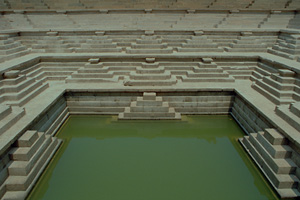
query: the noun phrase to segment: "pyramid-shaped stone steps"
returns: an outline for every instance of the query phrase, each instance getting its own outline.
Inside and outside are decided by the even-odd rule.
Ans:
[[[181,119],[181,117],[180,113],[176,113],[174,109],[175,108],[169,107],[169,106],[168,102],[163,102],[162,97],[157,97],[155,92],[144,92],[142,97],[137,97],[136,101],[131,102],[130,107],[126,107],[124,112],[120,113],[118,117],[118,119]]]
[[[287,140],[275,129],[265,129],[265,132],[251,133],[250,135],[240,139],[239,140],[243,146],[267,178],[271,183],[271,184],[281,197],[282,198],[292,198],[300,195],[298,190],[299,184],[299,180],[296,174],[298,167],[294,162],[291,157],[293,150],[287,145]]]
[[[209,58],[202,58],[203,62],[199,62],[197,67],[193,67],[193,71],[188,71],[183,74],[180,78],[183,82],[211,82],[209,81],[218,82],[233,82],[236,80],[231,76],[230,76],[228,72],[225,71],[221,68],[217,66],[215,62],[213,62],[213,59]]]
[[[140,86],[169,85],[173,85],[177,83],[177,80],[175,76],[173,76],[171,72],[164,69],[165,68],[159,65],[161,64],[157,62],[156,63],[154,58],[146,58],[146,62],[142,63],[141,66],[136,67],[136,70],[130,72],[128,77],[125,78],[123,82],[125,86]]]
[[[10,37],[7,35],[0,35],[0,62],[1,62],[15,58],[25,55],[30,52],[29,51],[29,50],[18,41],[16,41],[12,38],[8,38]]]
[[[31,190],[39,177],[51,159],[61,143],[61,141],[56,138],[44,134],[36,131],[27,131],[20,137],[16,143],[17,147],[13,148],[10,153],[13,161],[8,168],[9,175],[4,184],[6,187],[6,192],[3,197],[3,199],[25,199],[25,198]]]
[[[252,86],[252,89],[253,88],[266,97],[274,103],[278,105],[285,104],[289,104],[295,101],[293,98],[294,98],[295,94],[294,88],[297,86],[293,83],[295,83],[294,72],[287,70],[282,69],[277,71],[280,73],[270,74],[270,76],[264,76],[255,80],[255,82]]]

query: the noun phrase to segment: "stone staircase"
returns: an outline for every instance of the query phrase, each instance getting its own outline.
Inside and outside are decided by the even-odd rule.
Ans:
[[[5,104],[16,106],[22,106],[39,94],[47,88],[49,87],[49,84],[47,83],[44,84],[42,80],[35,80],[35,78],[30,78],[25,75],[21,75],[19,70],[10,70],[12,71],[5,72],[4,75],[5,79],[1,80],[0,83],[0,91],[2,91],[0,97],[0,103],[5,102]]]
[[[226,72],[221,68],[217,66],[215,62],[213,62],[213,59],[209,58],[202,58],[202,62],[198,62],[198,67],[193,68],[193,71],[189,71],[185,72],[185,75],[179,76],[183,83],[184,82],[233,82],[236,80],[231,76],[230,76],[228,72]]]
[[[124,112],[120,113],[118,117],[119,120],[124,119],[175,119],[180,120],[181,118],[181,114],[176,112],[174,108],[170,107],[168,102],[164,102],[161,97],[157,97],[155,92],[144,92],[142,97],[137,97],[136,101],[132,101],[130,105],[130,107],[126,107]]]
[[[25,110],[22,108],[9,106],[7,105],[1,104],[0,107],[0,135],[2,134],[10,128],[17,122],[25,115]]]
[[[62,141],[41,132],[33,131],[27,131],[20,137],[16,143],[16,147],[10,150],[10,157],[11,161],[7,168],[8,172],[8,176],[1,186],[2,192],[2,199],[25,199],[35,184],[41,174],[53,156],[60,145]]]
[[[125,86],[159,86],[161,85],[166,86],[173,85],[177,83],[177,81],[176,77],[172,75],[170,71],[166,71],[165,68],[160,66],[158,62],[155,62],[155,58],[145,58],[146,62],[142,63],[141,67],[137,67],[135,71],[130,72],[129,77],[125,78],[123,82]]]
[[[103,53],[120,52],[122,51],[122,48],[117,46],[119,45],[111,40],[113,39],[109,39],[108,36],[104,36],[98,35],[99,36],[94,36],[90,39],[87,39],[85,44],[83,42],[79,48],[75,48],[74,52],[79,53],[84,53],[99,52]]]
[[[266,97],[274,103],[278,105],[285,104],[289,104],[293,102],[298,101],[300,98],[299,90],[299,86],[296,85],[295,73],[292,71],[285,69],[281,69],[276,73],[272,73],[269,75],[264,76],[261,78],[256,79],[252,86],[252,88],[253,88]]]
[[[268,52],[273,54],[276,55],[290,59],[297,60],[299,57],[300,59],[300,35],[296,34],[280,34],[277,42],[273,47],[268,49]]]
[[[14,39],[9,37],[8,35],[0,35],[0,62],[3,62],[12,59],[17,58],[21,56],[25,55],[29,53],[29,50],[18,41],[14,41]]]
[[[229,47],[225,47],[224,49],[229,52],[267,52],[267,47],[272,45],[268,44],[271,43],[275,43],[276,39],[272,37],[266,38],[267,37],[257,36],[253,36],[252,32],[244,32],[243,31],[242,36],[240,36],[230,44],[229,43]]]
[[[173,53],[173,49],[172,47],[168,47],[168,44],[166,43],[162,43],[162,39],[158,38],[158,36],[153,34],[155,33],[151,31],[146,31],[145,35],[140,38],[142,39],[136,39],[136,42],[131,44],[131,47],[126,48],[126,53],[133,54],[168,54]]]
[[[23,70],[22,71],[21,73],[25,75],[29,78],[35,78],[35,80],[48,81],[60,81],[64,80],[69,77],[72,73],[76,72],[80,67],[84,66],[84,62],[62,62],[64,63],[56,62],[41,62],[39,63],[34,65]]]
[[[300,102],[296,102],[289,105],[283,105],[277,106],[275,111],[278,116],[279,116],[296,129],[300,132]]]
[[[80,68],[76,71],[74,72],[67,78],[65,80],[66,83],[82,83],[87,82],[91,83],[112,82],[118,82],[119,80],[119,76],[115,76],[115,72],[111,71],[109,67],[104,67],[99,58],[94,58],[96,59],[89,59],[89,63],[85,64],[85,66]]]
[[[288,141],[275,129],[265,129],[264,131],[248,134],[250,135],[239,139],[242,145],[249,154],[277,192],[281,198],[291,198],[296,197],[300,195],[299,190],[299,179],[298,175],[299,167],[295,163],[292,158],[293,151],[288,145]]]
[[[217,66],[221,68],[230,75],[236,80],[239,79],[241,80],[250,79],[251,76],[253,72],[257,66],[257,62],[252,62],[248,61],[244,62],[232,62],[228,61],[230,62],[216,62]]]
[[[176,50],[179,52],[223,52],[223,49],[218,47],[218,44],[213,42],[213,41],[206,36],[201,34],[203,34],[203,32],[201,31],[199,31],[195,33],[196,35],[191,38],[186,40],[186,43],[181,44],[181,47],[178,47]]]

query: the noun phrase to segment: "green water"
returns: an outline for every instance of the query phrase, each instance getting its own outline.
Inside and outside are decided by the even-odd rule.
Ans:
[[[240,200],[265,200],[278,199],[269,186],[244,152],[237,139],[243,136],[243,132],[230,116],[188,116],[182,121],[117,121],[114,117],[100,116],[71,116],[56,136],[63,139],[64,143],[33,191],[28,198],[32,200],[42,199],[47,200],[83,200],[87,199],[112,200]]]

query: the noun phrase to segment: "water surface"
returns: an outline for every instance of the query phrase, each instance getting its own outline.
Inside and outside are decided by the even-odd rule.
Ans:
[[[144,121],[136,120],[117,121],[113,116],[71,116],[56,136],[63,139],[64,143],[28,199],[35,200],[39,199],[48,200],[79,200],[88,199],[111,200],[205,200],[272,200],[277,198],[269,186],[244,152],[237,139],[243,136],[243,132],[230,116],[185,116],[183,121]]]

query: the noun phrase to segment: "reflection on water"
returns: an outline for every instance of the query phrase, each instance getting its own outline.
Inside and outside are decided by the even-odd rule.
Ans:
[[[251,200],[278,199],[246,155],[236,140],[244,135],[230,116],[189,116],[180,121],[117,121],[114,117],[100,116],[72,116],[56,136],[65,140],[63,145],[58,153],[32,193],[28,199],[61,200],[92,199],[115,200],[165,200],[170,199],[175,200],[214,199],[243,200],[247,199]]]

